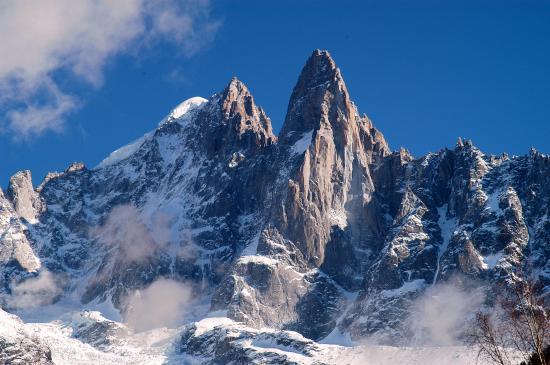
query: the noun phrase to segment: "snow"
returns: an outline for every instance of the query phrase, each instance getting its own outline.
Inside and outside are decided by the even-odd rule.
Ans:
[[[485,269],[492,269],[498,264],[500,259],[504,256],[504,252],[500,251],[499,252],[482,257],[483,267]]]
[[[168,357],[166,353],[171,342],[166,340],[175,334],[169,333],[162,329],[154,330],[144,334],[132,335],[116,345],[102,351],[88,344],[71,337],[73,328],[67,323],[58,321],[49,323],[31,324],[26,325],[29,331],[44,341],[52,351],[52,360],[57,365],[82,365],[99,364],[112,365],[130,365],[134,364],[157,365],[168,363]]]
[[[153,134],[152,132],[149,132],[144,135],[138,139],[114,151],[97,166],[97,168],[103,168],[112,165],[125,159],[132,155],[142,146],[144,142],[151,138]]]
[[[339,327],[335,327],[326,337],[322,339],[319,343],[323,344],[332,345],[336,345],[348,347],[352,347],[354,344],[349,334],[342,333],[338,328]]]
[[[226,326],[235,324],[236,322],[226,317],[208,317],[201,320],[202,321],[195,322],[196,329],[194,333],[195,336],[200,336],[205,333],[219,326]]]
[[[126,331],[117,335],[100,349],[73,337],[73,331],[78,328],[108,321],[101,313],[90,311],[74,313],[47,323],[24,323],[16,316],[0,310],[0,337],[8,339],[16,339],[26,336],[39,338],[52,349],[52,359],[56,365],[89,365],[94,364],[117,365],[128,365],[141,364],[150,365],[192,363],[200,364],[208,360],[209,353],[201,359],[184,354],[178,354],[175,347],[180,339],[181,329],[159,328],[144,332],[134,333],[122,324],[114,322],[113,325]],[[280,331],[268,328],[254,329],[226,317],[226,311],[217,311],[193,324],[197,327],[193,336],[201,336],[218,327],[230,328],[233,333],[244,333],[249,332],[257,335],[252,338],[244,338],[238,340],[244,348],[253,349],[260,354],[278,353],[299,364],[313,364],[317,363],[359,365],[391,364],[396,363],[408,365],[423,364],[443,364],[472,365],[476,364],[476,353],[474,349],[463,346],[431,347],[398,347],[374,345],[366,342],[353,343],[349,337],[335,331],[321,343],[306,344],[308,340],[298,333],[290,331]],[[300,350],[284,341],[279,341],[278,338],[285,338],[302,343],[307,349]],[[403,286],[402,290],[408,290],[422,283],[416,280]],[[484,365],[480,360],[477,364]]]
[[[16,316],[6,312],[0,309],[0,338],[4,338],[10,340],[17,338],[22,329],[23,325],[20,319]]]
[[[499,207],[499,203],[501,191],[497,190],[487,196],[486,204],[486,208],[498,213],[501,211]]]
[[[145,142],[153,137],[155,131],[152,131],[147,133],[138,139],[112,152],[109,156],[99,163],[98,168],[103,168],[117,163],[133,155],[143,144]],[[194,110],[196,110],[207,103],[207,99],[200,97],[193,97],[184,101],[171,111],[171,113],[159,123],[159,125],[176,120],[181,123],[185,121],[184,117]],[[166,157],[166,155],[162,157]]]
[[[172,111],[167,117],[170,118],[178,119],[190,111],[194,110],[203,105],[209,100],[201,97],[193,97],[186,100],[181,103],[175,108]]]
[[[423,288],[425,283],[425,279],[415,279],[415,280],[404,283],[401,287],[396,289],[386,290],[381,291],[381,295],[388,297],[396,297],[401,296],[406,293],[417,291]]]
[[[241,256],[247,256],[254,255],[257,253],[261,232],[259,232],[252,238],[246,247],[242,252]]]
[[[248,255],[246,256],[242,256],[236,261],[240,264],[256,263],[263,264],[269,266],[275,266],[280,262],[272,258],[262,255]]]
[[[324,355],[320,359],[329,364],[358,365],[374,365],[389,364],[412,365],[431,365],[442,364],[465,365],[484,365],[485,362],[476,359],[478,353],[474,349],[463,346],[429,347],[400,347],[384,346],[365,345],[361,346],[348,348],[338,346],[326,347],[323,348]]]
[[[333,225],[337,225],[339,228],[344,229],[346,228],[348,224],[347,217],[345,210],[339,210],[337,211],[331,208],[329,218],[330,216],[331,224]]]
[[[291,152],[296,155],[300,155],[300,154],[304,153],[311,143],[312,138],[313,134],[313,130],[310,131],[305,133],[304,133],[300,139],[294,143],[294,144],[291,148]]]
[[[446,216],[447,208],[447,204],[446,204],[439,208],[438,209],[439,218],[438,220],[438,224],[441,230],[443,241],[441,245],[438,250],[437,265],[432,285],[436,284],[440,269],[440,262],[442,257],[447,250],[451,239],[454,233],[454,229],[457,224],[456,218],[447,219]]]
[[[437,156],[437,155],[433,153],[429,153],[422,159],[421,166],[426,167],[428,167],[430,163],[430,162],[433,158]]]

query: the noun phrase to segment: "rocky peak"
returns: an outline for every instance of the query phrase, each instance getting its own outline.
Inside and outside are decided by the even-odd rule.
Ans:
[[[262,137],[260,143],[264,146],[274,143],[276,137],[273,133],[271,122],[262,108],[256,105],[253,97],[247,87],[239,80],[234,76],[223,92],[222,103],[222,111],[224,118],[234,121],[234,127],[240,136],[250,131],[254,132],[258,137]]]
[[[312,131],[323,129],[328,130],[328,134],[332,136],[337,149],[343,151],[345,146],[352,145],[356,148],[362,148],[370,160],[373,150],[377,154],[385,155],[389,154],[389,149],[381,133],[374,128],[371,121],[365,116],[360,116],[356,107],[351,100],[346,86],[340,71],[328,51],[315,50],[306,63],[293,90],[290,100],[285,121],[280,134],[280,144],[291,146]]]
[[[280,134],[279,144],[282,155],[290,158],[292,169],[288,181],[288,192],[283,200],[282,209],[277,227],[285,236],[294,237],[294,241],[308,262],[314,266],[328,263],[332,258],[325,259],[325,247],[331,240],[334,226],[346,228],[346,233],[357,242],[376,233],[361,227],[368,214],[366,206],[374,189],[369,166],[378,157],[388,154],[389,150],[381,134],[376,131],[367,117],[361,117],[356,107],[351,100],[339,70],[328,52],[316,49],[306,63],[291,96],[284,125]],[[285,169],[289,164],[284,159]],[[347,217],[354,217],[349,222]]]
[[[86,166],[81,162],[74,162],[64,171],[67,173],[81,171],[86,170]]]
[[[370,120],[365,114],[358,120],[359,132],[362,146],[367,154],[373,161],[377,156],[382,157],[389,155],[391,151],[382,133],[375,128]]]
[[[13,280],[14,276],[4,269],[5,265],[9,263],[15,263],[25,271],[35,271],[39,269],[41,265],[39,259],[35,255],[26,234],[26,228],[19,219],[20,213],[15,211],[12,206],[14,202],[10,202],[9,197],[5,196],[0,188],[0,281],[4,280],[4,283],[0,283],[0,293],[7,283]],[[13,180],[19,175],[19,177],[26,177],[28,171],[23,171],[13,176],[10,182],[10,187],[6,194],[11,190]]]
[[[253,96],[245,85],[234,76],[223,91],[215,95],[211,100],[206,114],[201,116],[199,124],[204,138],[200,140],[210,157],[216,155],[225,158],[239,152],[245,156],[256,153],[256,152],[275,143],[277,138],[273,133],[271,122],[262,108],[256,105]]]
[[[11,201],[14,208],[18,215],[30,222],[35,222],[40,213],[43,211],[43,205],[38,193],[33,189],[31,172],[28,170],[18,172],[10,178],[8,188],[6,193],[9,200]]]
[[[304,133],[318,129],[323,122],[328,122],[328,113],[334,114],[339,110],[344,113],[343,117],[347,120],[354,111],[349,98],[348,92],[339,70],[330,55],[327,51],[315,50],[306,63],[292,92],[288,107],[286,118],[280,134],[281,141],[295,142]]]
[[[414,159],[413,157],[407,149],[403,147],[400,147],[399,154],[400,161],[402,165],[403,165],[413,160]]]
[[[297,84],[293,91],[291,100],[319,87],[327,86],[334,83],[343,83],[343,80],[339,70],[336,65],[329,52],[325,50],[319,50],[315,50],[307,61],[302,71]]]

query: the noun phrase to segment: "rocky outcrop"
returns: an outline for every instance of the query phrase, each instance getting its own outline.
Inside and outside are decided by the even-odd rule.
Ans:
[[[374,190],[369,166],[382,160],[389,152],[386,142],[366,117],[360,117],[350,98],[339,70],[327,51],[315,51],[306,64],[290,99],[287,116],[274,153],[276,160],[274,179],[266,181],[269,191],[265,195],[264,215],[268,220],[242,256],[237,260],[231,273],[217,290],[213,300],[213,309],[226,306],[230,317],[258,327],[265,326],[295,329],[316,339],[328,334],[336,324],[335,319],[342,308],[342,288],[358,288],[368,265],[367,247],[380,245],[380,217],[375,215],[378,205],[372,194]],[[317,273],[319,267],[332,276],[328,279]]]
[[[28,169],[17,173],[10,178],[9,185],[6,194],[12,203],[15,210],[20,217],[23,218],[29,222],[34,223],[42,212],[44,207],[38,193],[33,188],[31,172]]]
[[[324,363],[316,360],[315,355],[319,354],[321,349],[316,343],[294,332],[284,331],[273,331],[269,330],[259,331],[243,326],[237,323],[217,318],[207,318],[184,329],[179,346],[179,350],[187,354],[196,356],[203,364],[224,364],[229,363],[238,365],[253,364],[280,364],[287,365],[310,364],[323,365]]]
[[[231,157],[231,164],[235,165],[239,163],[239,158],[243,159],[255,154],[264,148],[272,145],[276,142],[277,138],[273,133],[270,120],[261,107],[256,105],[253,97],[246,86],[239,80],[234,77],[222,92],[214,96],[208,105],[198,117],[197,124],[198,128],[199,148],[203,148],[209,158],[220,157],[226,158]]]
[[[0,288],[6,290],[19,273],[32,272],[38,270],[41,265],[40,261],[36,256],[28,236],[28,231],[25,226],[20,220],[18,215],[4,195],[0,188],[0,273],[2,280],[0,283]]]

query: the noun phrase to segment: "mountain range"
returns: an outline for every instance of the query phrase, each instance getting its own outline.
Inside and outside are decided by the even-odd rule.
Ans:
[[[76,162],[62,172],[48,174],[38,187],[32,185],[31,171],[21,171],[12,176],[5,191],[0,190],[0,284],[1,302],[0,359],[6,363],[87,363],[64,358],[59,349],[85,345],[109,356],[128,348],[137,335],[165,328],[163,340],[171,345],[160,362],[222,364],[333,364],[335,351],[369,340],[381,345],[454,345],[460,338],[460,325],[476,306],[491,306],[496,287],[514,284],[527,272],[536,277],[545,293],[550,292],[550,157],[531,149],[526,156],[486,155],[470,141],[459,139],[455,147],[416,158],[403,148],[393,152],[382,134],[352,101],[340,71],[327,51],[316,50],[308,59],[291,94],[281,133],[275,135],[269,118],[243,83],[234,77],[224,89],[207,99],[196,97],[182,102],[148,134],[114,152],[93,169]],[[56,324],[62,333],[56,338],[43,327]],[[149,357],[135,349],[133,363]]]

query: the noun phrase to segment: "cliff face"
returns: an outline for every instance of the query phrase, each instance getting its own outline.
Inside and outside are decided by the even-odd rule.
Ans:
[[[327,51],[315,51],[309,58],[291,95],[287,115],[279,137],[274,136],[270,121],[243,83],[233,78],[225,89],[208,100],[197,97],[183,103],[159,124],[158,128],[112,154],[93,170],[76,163],[62,173],[50,174],[38,188],[33,189],[29,172],[20,172],[11,179],[7,195],[0,194],[0,252],[3,292],[9,296],[13,278],[20,281],[46,270],[63,277],[63,293],[77,296],[83,303],[109,301],[122,311],[126,310],[124,298],[133,290],[143,288],[161,277],[191,284],[196,297],[210,300],[211,311],[223,310],[229,318],[257,328],[292,329],[316,341],[337,330],[356,338],[382,332],[395,342],[407,335],[403,323],[412,301],[428,288],[456,277],[469,278],[483,287],[520,280],[518,273],[529,263],[546,291],[550,290],[550,221],[548,217],[550,189],[550,158],[535,151],[524,157],[486,156],[468,141],[459,141],[453,150],[446,149],[415,159],[404,149],[392,153],[382,135],[352,102],[340,72]]]

